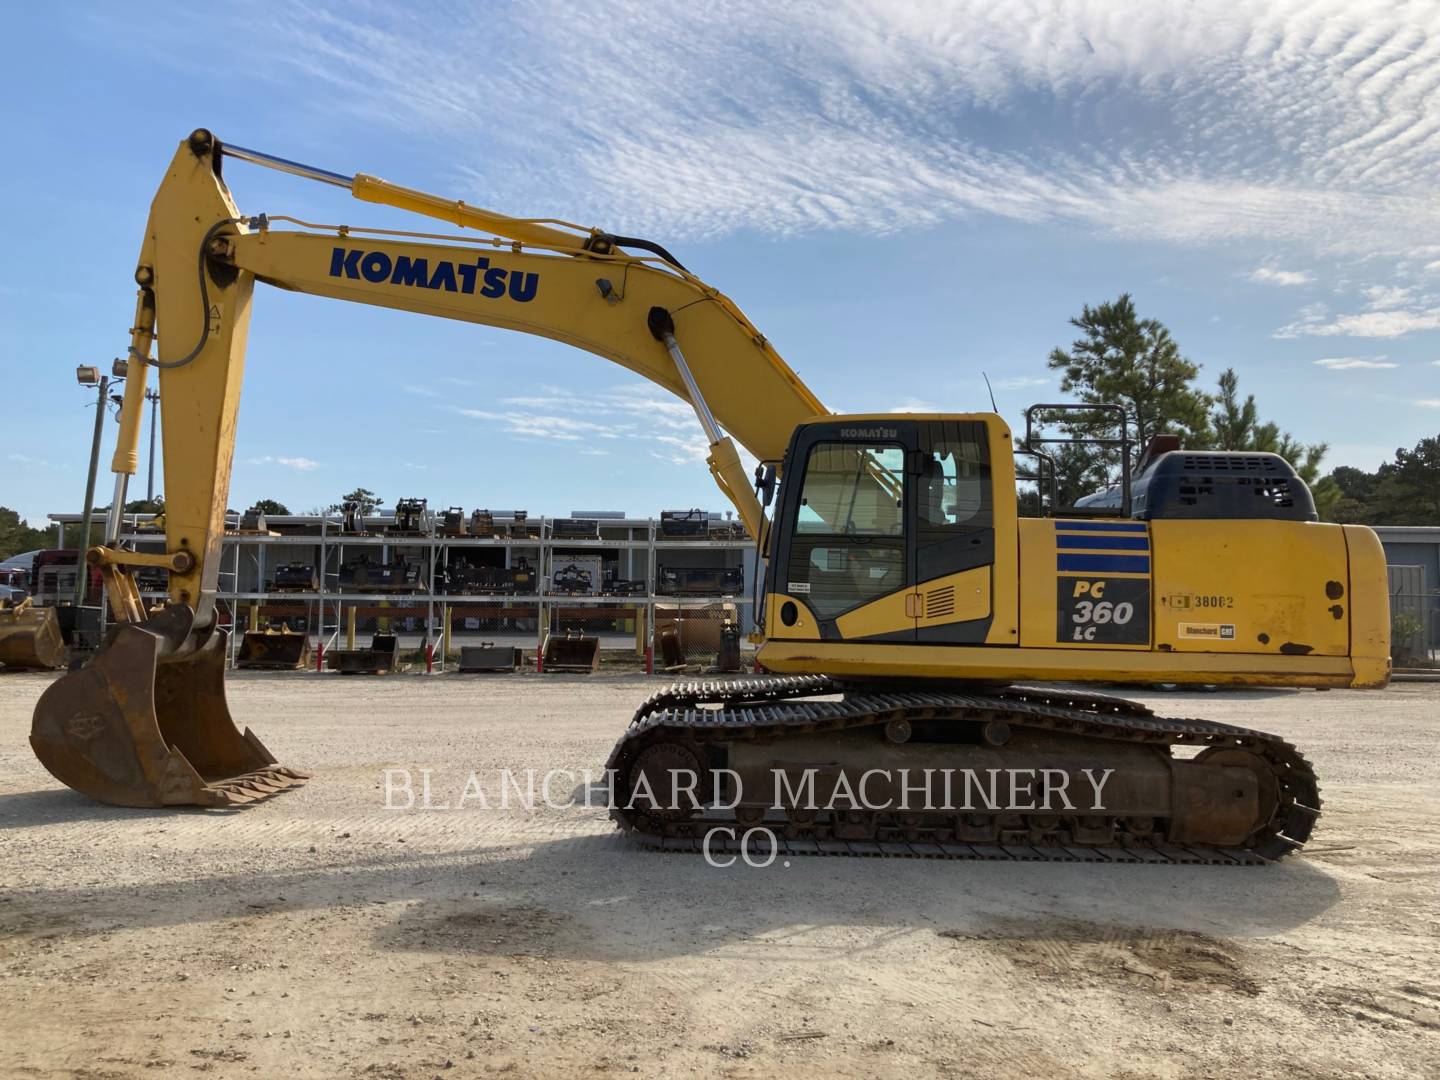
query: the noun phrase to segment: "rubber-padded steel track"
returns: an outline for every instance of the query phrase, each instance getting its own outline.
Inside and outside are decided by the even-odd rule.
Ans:
[[[778,855],[856,855],[1010,860],[1148,863],[1262,864],[1276,861],[1304,844],[1320,814],[1321,804],[1312,767],[1292,745],[1271,734],[1211,721],[1157,717],[1147,706],[1121,698],[1070,689],[1013,686],[994,691],[962,692],[950,689],[902,689],[843,683],[825,676],[781,676],[678,683],[653,695],[639,709],[606,763],[618,783],[612,817],[641,842],[662,851],[697,852],[708,842],[711,852],[739,852],[742,842],[710,831],[727,825],[741,832],[748,828],[732,815],[708,809],[701,817],[670,820],[626,807],[625,779],[631,766],[647,747],[678,738],[695,745],[742,740],[782,741],[789,734],[837,732],[899,720],[1002,721],[1014,729],[1158,746],[1226,747],[1250,751],[1270,765],[1279,797],[1270,821],[1241,848],[1167,844],[1162,833],[1147,837],[1126,836],[1123,844],[1091,845],[1032,829],[1027,843],[966,844],[935,830],[881,826],[874,840],[810,839],[777,835]],[[839,695],[841,700],[815,700]]]

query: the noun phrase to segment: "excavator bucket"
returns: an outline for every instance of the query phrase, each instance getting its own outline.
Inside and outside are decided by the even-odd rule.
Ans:
[[[308,665],[310,653],[309,634],[283,629],[270,628],[265,630],[247,632],[243,634],[235,662],[236,668],[263,670],[294,670]]]
[[[359,649],[331,649],[324,655],[328,669],[343,674],[360,674],[383,675],[397,670],[399,663],[399,640],[395,635],[378,633],[373,635],[370,647]]]
[[[510,646],[497,646],[492,642],[485,642],[478,646],[465,646],[461,648],[457,669],[461,673],[515,672],[519,670],[523,663],[523,652],[521,648]]]
[[[548,632],[544,642],[542,666],[546,673],[577,673],[588,674],[598,671],[600,643],[598,638],[586,636],[582,631],[566,630],[563,635]]]
[[[305,782],[309,775],[280,766],[248,728],[242,735],[233,723],[225,700],[223,684],[226,632],[216,629],[195,650],[183,651],[195,615],[187,606],[173,605],[143,623],[120,624],[88,665],[55,681],[40,698],[32,721],[31,746],[48,771],[67,786],[97,800],[119,806],[150,807],[185,805],[225,807],[248,803]]]
[[[28,598],[13,607],[0,608],[0,665],[18,668],[55,669],[64,665],[66,652],[55,608],[35,608]]]

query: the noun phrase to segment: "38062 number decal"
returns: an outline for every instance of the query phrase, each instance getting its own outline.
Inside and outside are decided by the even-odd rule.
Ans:
[[[1191,598],[1193,607],[1198,608],[1234,608],[1234,597],[1227,595],[1196,594]]]
[[[1062,577],[1057,579],[1057,640],[1064,644],[1126,645],[1146,645],[1150,638],[1149,581],[1139,579]]]

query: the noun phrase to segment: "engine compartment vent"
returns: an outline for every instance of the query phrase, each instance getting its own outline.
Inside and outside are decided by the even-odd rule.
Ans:
[[[926,593],[924,599],[924,618],[929,619],[949,616],[954,614],[955,608],[955,593],[953,585],[935,589]]]

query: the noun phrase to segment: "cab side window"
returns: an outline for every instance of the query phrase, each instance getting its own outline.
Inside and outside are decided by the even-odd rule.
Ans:
[[[987,427],[980,421],[936,422],[922,424],[919,474],[916,478],[916,539],[918,580],[922,581],[993,561],[993,501]]]

